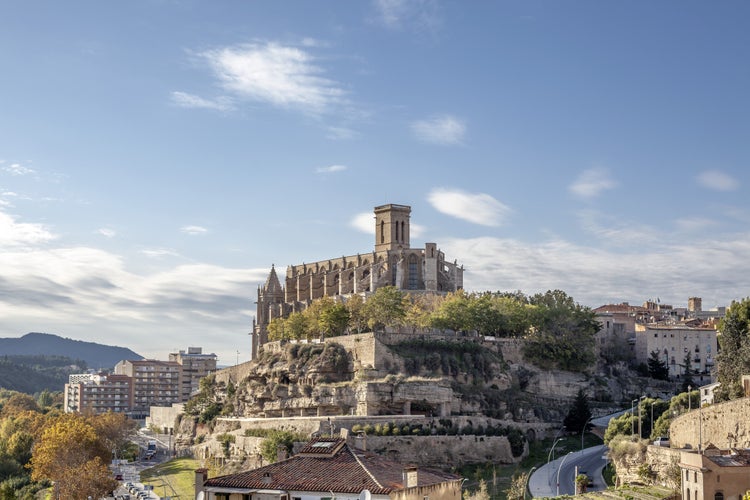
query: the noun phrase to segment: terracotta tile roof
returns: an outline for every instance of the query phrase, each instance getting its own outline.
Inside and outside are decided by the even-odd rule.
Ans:
[[[376,454],[350,448],[343,440],[318,439],[307,444],[300,453],[288,459],[260,468],[235,474],[211,478],[205,483],[206,487],[241,489],[271,489],[291,491],[331,491],[335,493],[352,493],[357,494],[366,489],[375,494],[385,494],[404,489],[403,478],[404,465],[386,459]],[[419,468],[418,473],[418,487],[461,480],[460,476],[439,471]],[[330,442],[335,452],[327,455],[321,454],[315,444]]]

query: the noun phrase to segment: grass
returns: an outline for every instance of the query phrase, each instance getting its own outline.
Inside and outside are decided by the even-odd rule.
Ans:
[[[193,499],[195,496],[194,486],[195,470],[200,467],[200,461],[189,458],[177,458],[145,470],[141,472],[141,481],[145,484],[153,485],[156,493],[162,496],[170,496],[174,499]]]

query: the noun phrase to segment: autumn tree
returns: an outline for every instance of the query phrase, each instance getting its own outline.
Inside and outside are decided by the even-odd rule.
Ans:
[[[89,417],[86,421],[93,427],[107,449],[117,452],[118,456],[121,456],[128,446],[131,437],[134,433],[136,428],[136,422],[128,418],[122,413],[109,412]]]
[[[350,316],[349,323],[350,328],[359,333],[363,331],[367,328],[367,319],[364,300],[360,294],[354,294],[346,301],[345,305]]]
[[[329,297],[325,297],[320,300],[319,312],[317,316],[317,323],[320,330],[326,337],[331,336],[338,336],[343,334],[346,330],[348,326],[350,318],[350,314],[346,306],[339,302],[334,301]]]
[[[105,441],[98,436],[95,428],[87,422],[85,417],[73,414],[67,414],[57,418],[45,429],[34,447],[31,461],[32,479],[38,481],[49,481],[54,482],[58,497],[74,500],[85,500],[89,497],[100,498],[113,490],[117,485],[106,465],[111,457],[111,451],[107,447]]]

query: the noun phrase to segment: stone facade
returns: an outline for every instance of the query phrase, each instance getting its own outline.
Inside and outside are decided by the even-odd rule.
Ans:
[[[679,416],[673,420],[670,426],[670,442],[672,447],[681,448],[706,449],[710,444],[720,449],[741,448],[750,448],[750,398],[745,397],[696,409]]]
[[[283,287],[273,265],[264,285],[258,288],[256,317],[253,324],[251,355],[253,359],[257,356],[259,347],[268,341],[267,326],[272,319],[286,317],[293,312],[302,311],[315,300],[324,297],[331,297],[344,301],[353,294],[359,294],[365,297],[380,287],[393,286],[408,292],[439,293],[453,292],[463,288],[463,267],[446,259],[435,243],[426,243],[424,248],[411,248],[410,243],[410,206],[388,204],[375,207],[375,244],[373,252],[340,257],[309,263],[294,265],[287,268]]]
[[[636,324],[635,346],[636,358],[639,362],[647,363],[651,352],[658,351],[661,360],[667,363],[670,377],[678,377],[684,374],[685,369],[683,363],[685,356],[689,354],[692,368],[696,373],[693,377],[699,384],[712,382],[711,372],[715,363],[715,358],[717,351],[717,334],[714,328],[650,324],[646,325]]]

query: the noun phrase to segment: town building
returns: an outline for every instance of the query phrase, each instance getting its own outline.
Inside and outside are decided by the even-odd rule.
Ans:
[[[180,382],[181,365],[175,361],[147,360],[123,360],[115,365],[115,374],[128,376],[132,378],[131,395],[132,406],[130,411],[135,418],[148,415],[150,406],[168,406],[181,401],[181,387]]]
[[[180,402],[185,402],[189,400],[191,396],[199,390],[199,380],[216,371],[217,359],[216,354],[204,354],[201,347],[188,347],[188,351],[181,350],[178,352],[169,354],[169,361],[178,363],[181,366],[179,387],[180,397]]]
[[[64,412],[72,412],[96,414],[111,412],[125,413],[131,410],[131,397],[132,379],[124,375],[100,374],[70,374],[68,383],[64,387]]]
[[[375,244],[372,252],[289,266],[282,286],[273,264],[266,282],[257,289],[257,312],[253,323],[251,357],[256,358],[259,347],[268,341],[267,325],[273,318],[285,318],[293,312],[302,311],[315,300],[324,297],[330,297],[344,301],[348,296],[359,294],[364,297],[381,287],[390,286],[413,293],[441,293],[454,292],[463,288],[463,267],[458,265],[457,261],[449,262],[435,243],[426,243],[424,247],[412,248],[410,240],[410,221],[411,207],[405,205],[389,204],[374,207],[374,228]]]
[[[736,449],[720,450],[715,447],[707,447],[703,453],[692,451],[680,451],[681,489],[683,500],[742,500],[744,494],[750,490],[750,450],[740,450]]]
[[[403,465],[366,450],[349,446],[344,438],[316,438],[304,446],[297,455],[257,469],[208,479],[206,469],[196,470],[196,499],[211,500],[446,500],[461,500],[462,478],[454,474]]]
[[[711,372],[715,363],[715,358],[717,351],[717,335],[716,330],[712,328],[687,326],[686,325],[652,324],[644,325],[636,324],[636,360],[645,364],[653,351],[657,352],[660,359],[667,364],[670,377],[676,377],[683,376],[686,371],[685,360],[688,355],[696,383],[711,381]]]

